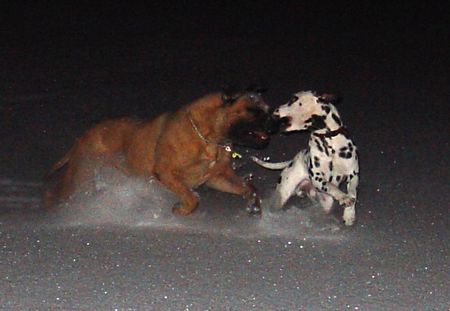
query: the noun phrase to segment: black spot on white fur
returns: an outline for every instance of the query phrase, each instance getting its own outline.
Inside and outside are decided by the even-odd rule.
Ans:
[[[327,114],[330,112],[331,108],[327,105],[322,105],[321,107],[323,111]]]
[[[346,159],[348,159],[352,158],[352,153],[350,152],[340,152],[339,155],[339,157]]]
[[[310,118],[312,122],[311,123],[311,127],[309,128],[316,130],[326,128],[325,120],[325,116],[314,115],[313,114],[311,118]]]
[[[342,123],[340,119],[337,115],[333,113],[332,116],[333,120],[340,126],[342,126]]]
[[[319,166],[320,168],[320,161],[318,157],[314,156],[314,166],[318,168]]]
[[[329,156],[328,148],[325,144],[324,146],[324,151],[327,156]]]
[[[323,148],[321,147],[320,143],[316,143],[316,145],[317,149],[321,152],[324,152]]]

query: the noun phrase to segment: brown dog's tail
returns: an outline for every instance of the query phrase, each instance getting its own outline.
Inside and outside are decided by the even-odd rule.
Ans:
[[[44,178],[46,182],[46,187],[43,192],[43,196],[42,198],[43,202],[43,206],[45,209],[49,209],[55,206],[58,201],[59,193],[61,189],[61,183],[56,181],[56,184],[52,184],[51,179],[55,173],[67,165],[75,153],[77,144],[74,144],[72,148],[59,160],[54,164]]]
[[[68,163],[72,156],[75,151],[77,144],[74,144],[70,150],[59,160],[54,164],[53,165],[50,170],[45,176],[46,181],[47,180],[50,179],[53,175],[55,173],[65,166]]]

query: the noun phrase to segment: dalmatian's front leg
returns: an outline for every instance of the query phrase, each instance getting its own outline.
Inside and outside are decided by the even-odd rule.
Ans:
[[[345,224],[349,226],[353,224],[355,217],[355,205],[356,199],[350,195],[343,192],[335,185],[328,182],[324,182],[317,186],[322,192],[321,200],[321,204],[328,213],[331,209],[330,198],[327,198],[327,194],[333,198],[338,201],[340,205],[344,207],[344,214],[343,219]]]
[[[325,181],[320,182],[313,180],[313,184],[315,185],[317,189],[320,189],[320,191],[329,195],[333,198],[338,201],[340,205],[344,206],[348,206],[351,205],[354,201],[354,199],[345,193],[340,190],[337,186],[329,182],[325,182]]]
[[[349,196],[354,199],[352,204],[348,205],[350,206],[345,206],[343,216],[343,218],[345,225],[349,226],[353,224],[355,220],[355,206],[357,194],[357,187],[359,182],[359,178],[357,174],[351,177],[347,184],[347,191]]]

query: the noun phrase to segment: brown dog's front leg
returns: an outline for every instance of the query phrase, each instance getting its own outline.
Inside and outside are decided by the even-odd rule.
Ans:
[[[248,202],[247,210],[249,214],[261,214],[261,201],[253,185],[247,182],[240,177],[236,175],[231,167],[227,167],[219,174],[210,178],[206,183],[208,187],[224,192],[230,193],[243,196]]]
[[[191,214],[198,205],[199,200],[197,195],[190,189],[180,181],[180,178],[175,175],[170,174],[166,174],[157,176],[161,183],[165,186],[176,195],[180,199],[180,203],[175,205],[172,209],[172,212],[175,214],[185,216]]]

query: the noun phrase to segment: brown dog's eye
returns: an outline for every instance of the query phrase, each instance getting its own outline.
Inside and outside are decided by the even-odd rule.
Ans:
[[[261,111],[261,109],[254,107],[249,107],[248,106],[247,111],[253,114],[254,115],[258,115],[262,113],[264,111]]]
[[[249,94],[249,98],[253,103],[257,103],[261,101],[261,96],[255,93],[251,93]]]

